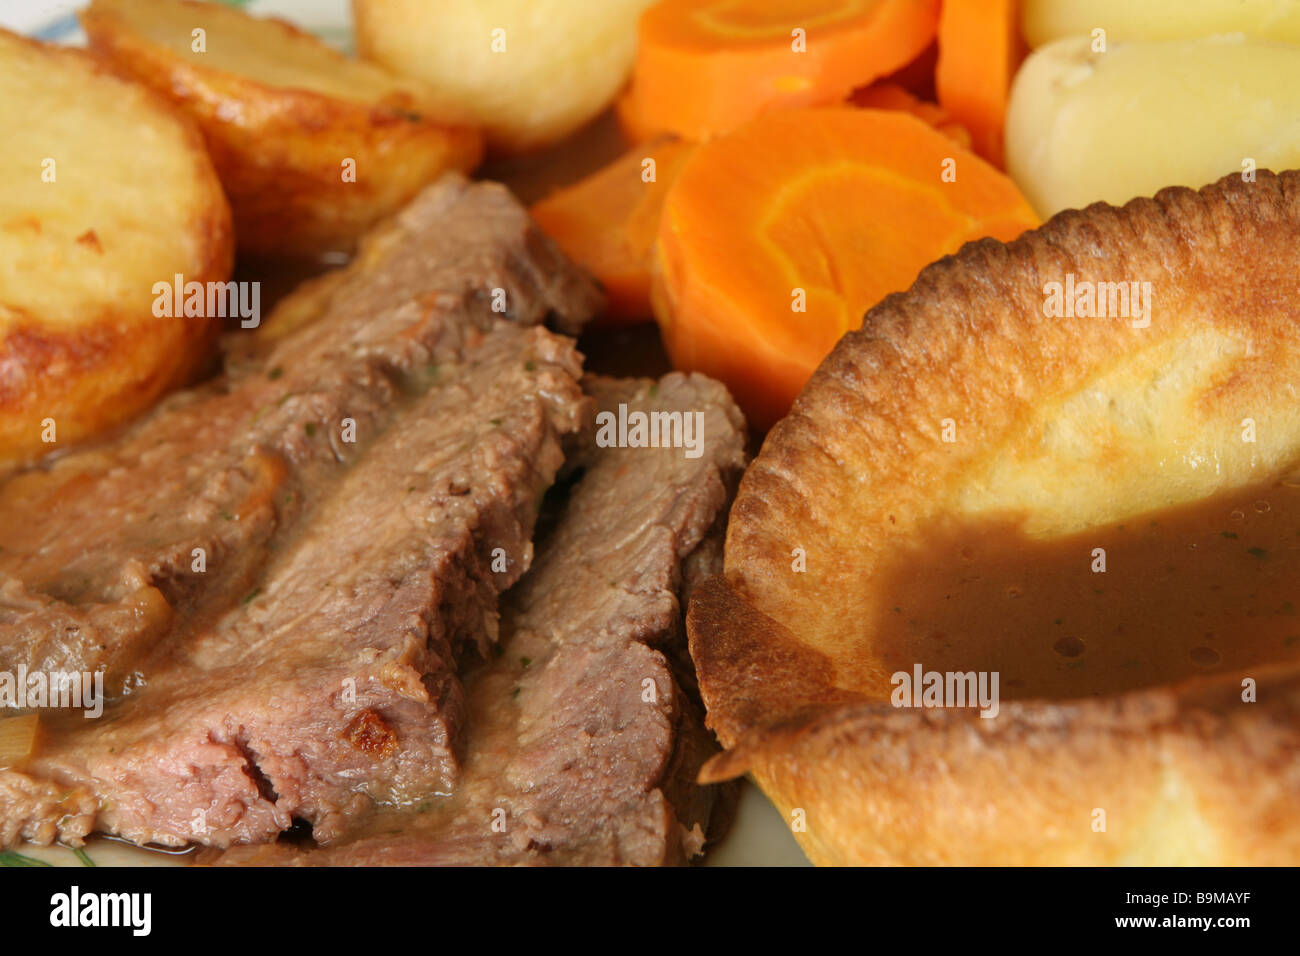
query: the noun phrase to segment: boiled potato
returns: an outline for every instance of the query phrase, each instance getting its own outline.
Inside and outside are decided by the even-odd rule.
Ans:
[[[226,280],[231,268],[233,239],[230,211],[200,134],[188,120],[149,90],[115,77],[85,52],[51,47],[0,30],[0,111],[6,130],[0,144],[0,467],[27,461],[108,428],[141,411],[171,387],[184,381],[209,353],[220,319],[156,316],[154,285],[180,276],[199,283]]]
[[[468,170],[481,160],[481,134],[472,129],[441,124],[428,118],[428,92],[418,82],[393,76],[374,65],[348,58],[283,21],[254,18],[223,5],[182,0],[95,0],[81,18],[93,49],[107,58],[119,72],[152,86],[188,112],[202,128],[234,210],[240,250],[270,256],[308,256],[332,250],[351,251],[361,233],[411,199],[420,187],[449,169]]]
[[[652,0],[601,0],[600,4],[555,0],[354,0],[358,45],[363,54],[392,69],[427,81],[437,91],[437,116],[483,126],[495,152],[520,152],[542,147],[565,137],[606,108],[627,79],[635,53],[637,19]]]
[[[1195,40],[1110,43],[1106,53],[1094,52],[1087,38],[1061,40],[1038,49],[1025,61],[1014,82],[1009,103],[1006,136],[1008,171],[1042,216],[1101,200],[1117,204],[1171,185],[1202,187],[1226,174],[1248,172],[1251,167],[1279,170],[1300,167],[1300,48],[1237,36]]]
[[[1252,37],[1294,43],[1300,42],[1300,5],[1293,0],[1125,0],[1024,0],[1021,17],[1022,30],[1028,43],[1034,48],[1064,37],[1091,36],[1093,29],[1104,28],[1108,41],[1175,39],[1205,37],[1217,34],[1240,32]]]

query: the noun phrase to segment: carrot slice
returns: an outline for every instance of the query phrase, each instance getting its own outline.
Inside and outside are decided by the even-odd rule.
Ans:
[[[650,273],[653,245],[657,234],[664,197],[694,146],[677,140],[660,140],[630,152],[582,181],[561,190],[534,205],[530,211],[537,224],[555,240],[569,257],[586,268],[604,285],[607,297],[606,324],[623,324],[653,318],[650,302]],[[651,169],[645,161],[653,160],[653,180],[648,179]]]
[[[919,99],[901,86],[891,81],[879,81],[871,86],[855,91],[850,98],[850,104],[859,108],[898,110],[910,113],[932,126],[966,149],[972,149],[971,135],[967,129],[954,120],[941,106]]]
[[[937,34],[938,0],[710,0],[662,0],[647,10],[639,23],[639,45],[627,113],[635,115],[634,127],[701,141],[723,133],[772,108],[824,105],[844,100],[851,90],[888,74],[916,58]]]
[[[948,0],[943,5],[939,26],[939,55],[936,70],[936,86],[939,103],[971,132],[975,151],[1000,168],[1004,167],[1004,128],[1010,88],[1017,68],[1024,55],[1024,46],[1019,33],[1017,0]]]
[[[630,84],[617,98],[614,105],[614,113],[622,138],[631,146],[659,138],[666,134],[651,127],[639,114],[633,89]]]
[[[695,150],[666,198],[656,250],[653,301],[667,350],[676,367],[705,372],[726,382],[754,425],[764,429],[784,415],[816,366],[844,333],[860,325],[865,311],[887,294],[907,288],[924,265],[983,235],[1009,240],[1039,221],[1010,179],[912,115],[901,112],[839,108],[775,111]],[[955,171],[955,181],[945,181],[944,170]]]

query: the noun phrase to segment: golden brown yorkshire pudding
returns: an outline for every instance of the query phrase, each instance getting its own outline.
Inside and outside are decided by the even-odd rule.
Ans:
[[[1101,205],[1062,214],[1011,244],[982,240],[927,268],[908,292],[886,298],[826,359],[743,479],[730,519],[724,574],[696,592],[688,623],[709,721],[728,750],[704,769],[708,781],[750,772],[790,821],[805,851],[819,864],[1297,864],[1300,854],[1300,479],[1290,477],[1300,457],[1300,173],[1260,174],[1256,183],[1230,177],[1199,192],[1178,188],[1117,208]]]

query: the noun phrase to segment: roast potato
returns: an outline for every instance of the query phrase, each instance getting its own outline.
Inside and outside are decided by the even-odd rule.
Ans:
[[[233,238],[230,211],[201,137],[191,123],[149,90],[118,78],[83,51],[52,47],[0,30],[0,110],[6,132],[0,150],[0,468],[30,460],[123,421],[184,380],[209,351],[220,319],[155,316],[155,283],[172,283],[176,275],[201,283],[227,279],[231,270]]]
[[[351,251],[362,232],[412,198],[419,188],[449,169],[468,170],[480,161],[483,141],[478,130],[433,122],[425,109],[429,95],[417,81],[396,77],[371,64],[349,58],[282,20],[254,18],[224,5],[176,0],[96,0],[81,16],[91,46],[120,72],[149,85],[178,104],[199,123],[233,207],[239,250],[257,255],[307,257],[334,250]]]
[[[597,115],[611,103],[630,72],[635,53],[637,20],[652,0],[604,0],[598,3],[552,0],[353,0],[358,46],[361,53],[391,69],[424,80],[434,88],[436,113],[443,117],[484,126],[494,153],[526,152],[555,143]]]

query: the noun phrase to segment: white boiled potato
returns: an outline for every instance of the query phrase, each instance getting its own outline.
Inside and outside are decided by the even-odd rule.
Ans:
[[[1108,41],[1176,39],[1204,37],[1218,34],[1240,32],[1255,38],[1300,43],[1300,4],[1293,0],[1024,0],[1021,18],[1023,34],[1030,46],[1036,47],[1064,37],[1091,36],[1093,29],[1104,28]]]
[[[1174,184],[1199,188],[1229,173],[1243,173],[1245,160],[1276,171],[1300,167],[1300,48],[1237,36],[1193,40],[1110,44],[1106,53],[1094,53],[1087,38],[1061,40],[1036,50],[1024,63],[1013,84],[1007,116],[1006,145],[1008,171],[1041,216],[1101,200],[1118,204]]]
[[[574,131],[609,105],[628,77],[635,54],[638,16],[653,0],[601,0],[589,3],[572,0],[353,0],[359,51],[394,71],[427,81],[438,98],[434,107],[439,120],[483,126],[495,151],[520,152],[551,144]]]

